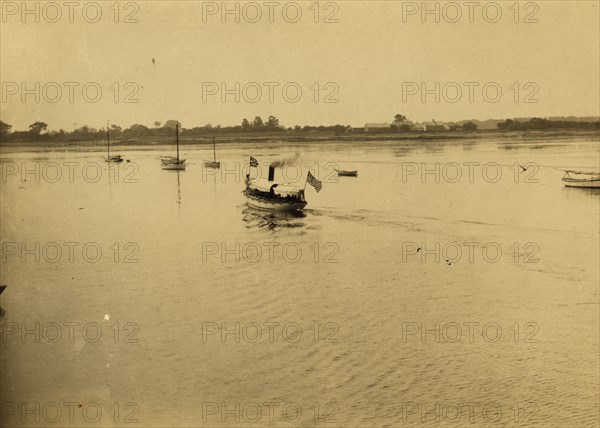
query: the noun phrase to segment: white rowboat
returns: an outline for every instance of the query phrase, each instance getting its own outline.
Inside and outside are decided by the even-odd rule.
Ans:
[[[600,188],[600,172],[588,172],[584,171],[564,170],[565,174],[562,180],[565,186],[569,187],[586,188]]]

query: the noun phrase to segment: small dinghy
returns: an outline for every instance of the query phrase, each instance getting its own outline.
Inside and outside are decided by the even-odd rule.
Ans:
[[[340,176],[357,177],[358,173],[358,171],[356,170],[351,171],[345,170],[336,170],[339,177]]]
[[[588,188],[600,188],[600,172],[591,172],[568,170],[564,170],[565,174],[562,180],[565,186],[569,187]]]

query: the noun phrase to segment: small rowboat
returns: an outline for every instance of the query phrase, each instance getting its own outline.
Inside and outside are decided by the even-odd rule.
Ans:
[[[336,170],[338,174],[338,176],[344,176],[353,177],[357,177],[358,173],[358,171],[356,170],[351,171],[343,170]]]
[[[565,174],[562,180],[565,186],[569,187],[586,188],[600,188],[600,172],[591,172],[568,170],[564,170]]]
[[[109,162],[118,163],[125,161],[124,160],[121,155],[111,155],[113,156],[108,156],[104,158],[105,162]]]

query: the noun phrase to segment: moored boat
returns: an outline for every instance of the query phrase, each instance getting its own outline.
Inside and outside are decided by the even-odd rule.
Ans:
[[[336,170],[339,177],[340,176],[357,177],[358,173],[358,171],[356,170],[348,171],[350,170]]]
[[[213,161],[204,161],[204,165],[207,167],[212,168],[216,168],[216,169],[220,168],[220,162],[218,161],[216,161],[216,145],[215,138],[213,135]]]
[[[164,170],[185,170],[186,166],[185,159],[179,159],[179,135],[178,124],[176,124],[176,146],[177,150],[176,153],[176,157],[168,156],[164,156],[160,157],[161,161],[161,168]]]
[[[186,164],[184,163],[178,163],[174,162],[176,163],[163,163],[161,164],[161,168],[164,170],[185,170],[186,168]]]
[[[106,163],[107,162],[119,163],[124,161],[123,157],[120,155],[111,155],[113,156],[108,156],[104,159]]]
[[[564,170],[565,174],[562,179],[563,184],[568,187],[587,188],[600,188],[600,172],[579,171],[571,170]]]
[[[162,163],[173,163],[178,161],[176,160],[178,160],[176,156],[159,156],[158,159],[161,160]]]
[[[107,121],[107,154],[106,158],[104,158],[105,162],[109,162],[118,163],[125,161],[121,155],[111,155],[110,152],[110,139],[109,128],[109,124]]]

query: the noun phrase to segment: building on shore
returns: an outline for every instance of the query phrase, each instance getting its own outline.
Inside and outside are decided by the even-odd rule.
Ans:
[[[392,132],[392,129],[390,124],[386,123],[366,123],[364,127],[364,131],[367,133],[388,133]]]
[[[431,121],[420,123],[407,120],[399,121],[395,121],[391,124],[387,123],[366,123],[363,128],[355,128],[355,131],[364,130],[364,133],[383,133],[406,132],[412,132],[416,131],[425,132],[431,132],[446,131],[451,128],[444,122],[438,122],[434,119]]]
[[[445,123],[441,122],[436,122],[434,118],[431,122],[423,122],[424,130],[427,132],[444,131],[449,130],[449,128]]]
[[[401,121],[395,120],[392,126],[394,127],[397,132],[408,132],[416,130],[416,127],[414,123],[408,120],[403,120]]]

